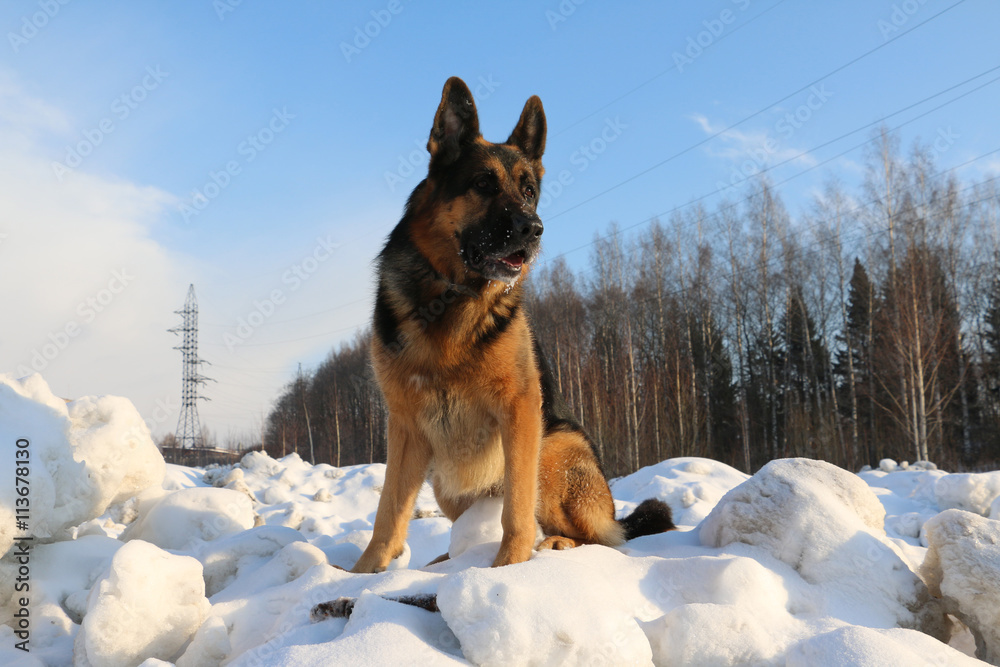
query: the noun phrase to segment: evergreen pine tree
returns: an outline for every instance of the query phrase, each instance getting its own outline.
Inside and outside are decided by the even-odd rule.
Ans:
[[[848,290],[847,320],[843,324],[843,330],[837,337],[839,348],[835,356],[834,373],[838,378],[841,391],[839,404],[843,409],[846,416],[850,418],[853,410],[850,392],[851,375],[853,371],[860,448],[871,464],[876,463],[872,440],[874,429],[874,385],[872,351],[873,315],[876,311],[875,289],[863,264],[856,257]]]
[[[834,371],[846,384],[849,372],[848,355],[852,356],[853,368],[858,384],[865,382],[870,372],[870,336],[871,315],[874,310],[874,288],[862,263],[856,258],[849,286],[847,314],[848,318],[844,325],[844,331],[837,336],[837,341],[841,346],[836,355]]]
[[[983,365],[984,369],[984,378],[994,403],[1000,402],[1000,276],[996,276],[993,281],[989,295],[987,309],[984,321],[984,346],[985,356]]]
[[[782,351],[781,359],[788,385],[784,390],[795,392],[802,403],[815,404],[820,388],[824,386],[826,381],[829,354],[824,343],[818,334],[816,326],[809,312],[800,287],[794,286],[787,309],[781,324],[782,330],[785,334],[782,340],[787,342]]]
[[[993,457],[1000,455],[1000,274],[997,274],[992,283],[989,295],[983,330],[984,356],[981,369],[982,381],[985,392],[983,408],[991,417],[984,421],[993,423],[986,426],[984,439],[988,448],[987,454]],[[1000,268],[1000,260],[997,267]]]

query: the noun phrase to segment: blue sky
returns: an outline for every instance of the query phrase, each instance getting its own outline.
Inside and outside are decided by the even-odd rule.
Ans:
[[[299,362],[310,368],[367,322],[371,306],[373,258],[426,167],[426,140],[443,83],[451,74],[463,77],[476,94],[483,134],[490,140],[505,140],[530,94],[542,97],[549,123],[542,215],[546,223],[543,262],[562,253],[579,269],[587,268],[589,242],[613,220],[628,228],[702,197],[709,208],[720,199],[714,191],[741,170],[790,161],[772,172],[780,191],[793,214],[804,207],[831,174],[852,185],[862,177],[862,148],[834,157],[868,138],[866,129],[819,149],[814,148],[1000,65],[996,37],[1000,5],[989,0],[804,2],[764,0],[606,3],[597,0],[493,3],[195,1],[149,3],[11,0],[0,6],[0,202],[0,309],[0,373],[39,369],[59,396],[113,393],[130,397],[158,435],[174,429],[179,401],[180,356],[172,333],[189,283],[195,283],[201,309],[201,355],[213,363],[201,416],[219,436],[258,424]],[[998,69],[889,119],[905,141],[938,142],[937,163],[947,169],[1000,147]],[[1000,171],[997,154],[958,170],[969,182]]]

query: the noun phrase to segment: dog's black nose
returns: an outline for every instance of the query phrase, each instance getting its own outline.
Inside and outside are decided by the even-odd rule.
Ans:
[[[514,231],[516,235],[523,238],[539,237],[542,235],[544,228],[540,220],[536,217],[530,218],[518,215],[513,218]]]

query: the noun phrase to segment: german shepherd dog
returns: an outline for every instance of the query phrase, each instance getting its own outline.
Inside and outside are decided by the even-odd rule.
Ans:
[[[402,552],[417,493],[429,475],[439,507],[453,521],[481,497],[503,495],[502,540],[494,567],[527,561],[535,547],[537,525],[546,536],[536,549],[563,549],[585,544],[619,545],[626,539],[673,528],[669,507],[659,500],[644,501],[630,517],[616,522],[614,502],[592,443],[559,394],[521,305],[523,280],[539,250],[543,226],[536,209],[543,170],[541,160],[546,140],[546,118],[539,97],[530,97],[508,141],[498,145],[482,139],[473,97],[461,78],[447,80],[428,141],[430,160],[427,178],[417,186],[378,258],[378,281],[371,350],[374,370],[388,408],[387,470],[371,541],[352,571],[380,572]]]

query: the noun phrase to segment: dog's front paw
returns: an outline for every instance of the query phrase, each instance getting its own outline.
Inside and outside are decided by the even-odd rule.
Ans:
[[[380,553],[370,554],[367,550],[350,571],[353,573],[370,574],[384,572],[387,568],[388,560],[384,559]]]
[[[368,566],[358,563],[350,571],[351,573],[358,574],[375,574],[383,572],[388,568],[384,566]]]
[[[532,547],[531,542],[514,544],[505,540],[501,543],[501,547],[491,567],[499,567],[524,562],[530,559],[532,551]]]
[[[372,541],[351,570],[352,573],[363,573],[367,574],[384,572],[392,561],[400,556],[404,553],[404,547],[393,547],[385,543]]]

